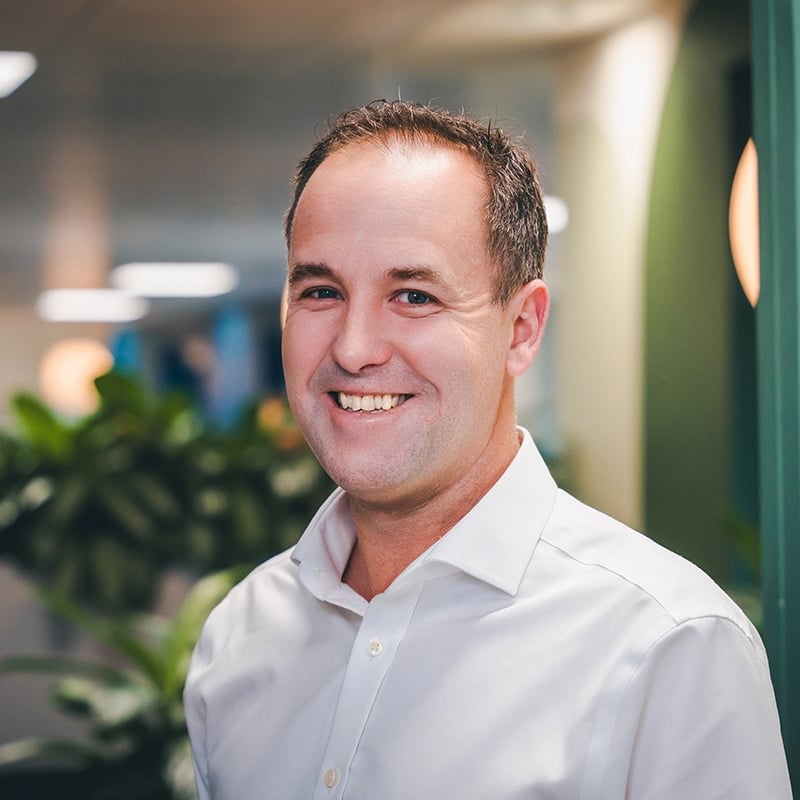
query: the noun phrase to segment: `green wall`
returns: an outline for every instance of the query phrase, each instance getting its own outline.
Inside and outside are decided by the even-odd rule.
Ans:
[[[721,582],[730,581],[735,562],[726,520],[732,512],[752,517],[753,497],[747,495],[755,474],[755,415],[749,398],[754,394],[752,311],[743,305],[730,256],[727,231],[728,197],[736,161],[749,129],[750,99],[740,80],[749,60],[749,4],[735,0],[698,0],[688,18],[668,92],[655,158],[646,254],[645,305],[644,489],[646,530],[652,537],[693,560]]]

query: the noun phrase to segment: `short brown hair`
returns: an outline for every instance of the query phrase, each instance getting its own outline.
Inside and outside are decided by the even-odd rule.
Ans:
[[[344,112],[333,121],[329,129],[300,163],[294,179],[294,197],[285,219],[285,240],[290,243],[295,212],[302,192],[315,171],[329,155],[355,143],[401,139],[411,143],[426,142],[459,148],[471,155],[483,170],[488,190],[486,213],[488,251],[497,269],[494,300],[504,306],[518,288],[531,280],[542,277],[547,236],[547,226],[543,197],[534,161],[523,147],[515,143],[500,128],[482,124],[462,114],[457,115],[445,109],[406,101],[379,100]]]

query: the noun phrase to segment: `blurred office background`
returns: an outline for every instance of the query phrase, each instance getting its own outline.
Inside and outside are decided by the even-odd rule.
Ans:
[[[281,395],[279,304],[285,259],[281,228],[294,168],[325,120],[347,106],[396,96],[465,109],[524,137],[541,168],[554,228],[547,269],[555,300],[547,346],[532,373],[519,381],[520,413],[574,494],[687,555],[727,586],[749,577],[735,534],[757,521],[756,440],[753,313],[738,284],[728,245],[727,216],[731,181],[751,127],[749,7],[744,0],[301,0],[289,3],[248,0],[5,0],[0,6],[0,50],[31,52],[39,65],[30,78],[0,104],[0,426],[13,428],[9,398],[20,389],[34,392],[67,418],[90,412],[94,400],[86,385],[111,365],[139,375],[155,391],[181,387],[216,425],[229,425],[245,401]],[[126,322],[45,320],[42,293],[58,289],[98,289],[113,286],[115,268],[134,262],[197,262],[232,265],[236,281],[213,296],[149,298],[147,312]],[[49,646],[47,622],[38,616],[24,577],[7,565],[0,570],[0,653]],[[44,719],[43,701],[0,685],[0,742],[26,735]]]

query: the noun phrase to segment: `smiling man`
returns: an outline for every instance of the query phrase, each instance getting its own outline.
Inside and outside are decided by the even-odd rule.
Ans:
[[[287,221],[288,295],[283,351],[290,405],[313,451],[339,487],[319,511],[296,547],[259,567],[211,614],[192,662],[185,697],[200,797],[230,800],[333,798],[419,800],[657,800],[730,798],[783,800],[791,796],[766,658],[758,635],[738,608],[702,572],[619,523],[581,504],[555,486],[529,434],[515,425],[514,382],[535,359],[545,328],[550,297],[541,276],[547,232],[541,192],[531,158],[501,131],[448,112],[403,102],[380,102],[342,114],[299,167]]]

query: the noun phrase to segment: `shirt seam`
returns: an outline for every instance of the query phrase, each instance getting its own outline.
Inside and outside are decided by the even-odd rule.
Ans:
[[[606,565],[593,560],[582,559],[563,547],[548,539],[543,532],[539,539],[571,560],[586,567],[593,567],[601,570],[615,577],[636,589],[656,604],[673,623],[673,630],[685,623],[698,620],[715,618],[728,621],[738,629],[752,645],[754,644],[752,635],[739,621],[729,614],[714,612],[693,613],[684,617],[679,617],[667,608],[663,602],[649,590],[628,576]]]

